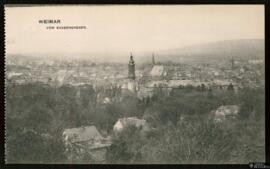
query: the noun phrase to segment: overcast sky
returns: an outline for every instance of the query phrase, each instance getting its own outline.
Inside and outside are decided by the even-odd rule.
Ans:
[[[103,57],[107,55],[133,52],[154,51],[173,48],[179,48],[190,45],[222,40],[243,39],[264,39],[264,5],[169,5],[165,6],[155,5],[133,5],[127,6],[111,5],[89,6],[59,6],[27,7],[5,7],[6,53],[33,54],[53,54],[58,55],[65,54],[74,57],[78,57],[80,53],[94,53]],[[86,30],[50,30],[46,29],[46,25],[37,23],[41,19],[60,19],[62,23],[58,26],[87,26]],[[91,58],[91,55],[86,56]]]

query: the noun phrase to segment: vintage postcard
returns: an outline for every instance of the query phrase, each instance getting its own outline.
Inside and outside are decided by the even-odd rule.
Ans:
[[[265,162],[265,72],[264,5],[31,5],[5,5],[5,160],[7,164],[215,164],[248,164],[252,162]]]

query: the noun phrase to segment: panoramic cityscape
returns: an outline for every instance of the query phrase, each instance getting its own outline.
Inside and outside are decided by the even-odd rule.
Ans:
[[[29,12],[37,12],[37,7],[24,7],[23,13],[21,7],[6,7],[6,46],[7,50],[5,58],[5,119],[6,135],[5,157],[6,163],[63,164],[243,164],[265,160],[265,64],[263,30],[258,20],[245,19],[243,13],[247,12],[254,18],[260,18],[261,8],[256,6],[245,7],[240,5],[235,7],[209,6],[186,7],[181,5],[177,7],[146,6],[84,7],[69,6],[57,7],[43,7],[38,15],[39,21]],[[80,12],[73,18],[64,12],[54,20],[39,20],[50,13],[55,15],[66,8]],[[87,30],[55,30],[53,24],[69,28],[73,26],[65,26],[76,21],[75,26],[83,27]],[[20,25],[25,32],[15,29],[17,25],[13,18],[20,15],[27,24]],[[192,20],[200,21],[203,16],[208,16],[205,24],[200,22],[202,29],[197,29]],[[237,29],[230,25],[236,21],[243,30]],[[228,19],[221,23],[218,21],[221,17]],[[207,10],[214,12],[216,18],[211,15]],[[195,14],[189,13],[192,7]],[[142,19],[143,13],[148,15]],[[126,15],[126,9],[131,12]],[[44,24],[50,24],[48,29]],[[179,17],[182,22],[177,23]],[[245,26],[254,24],[259,26]],[[72,22],[66,22],[69,18]],[[189,26],[191,30],[185,30]],[[100,20],[94,18],[98,16]]]

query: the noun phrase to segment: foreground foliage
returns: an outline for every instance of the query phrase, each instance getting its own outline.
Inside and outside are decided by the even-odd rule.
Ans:
[[[106,155],[107,163],[214,163],[247,163],[251,161],[264,161],[264,89],[243,89],[237,93],[230,90],[224,91],[217,91],[199,90],[191,88],[184,88],[174,89],[168,97],[157,91],[152,99],[145,101],[139,100],[135,97],[127,96],[121,99],[112,99],[122,94],[117,88],[109,90],[101,89],[97,90],[90,86],[86,86],[79,88],[68,86],[63,86],[59,88],[55,88],[38,84],[27,84],[25,85],[6,85],[6,126],[7,162],[12,163],[69,163],[64,154],[65,149],[62,140],[62,133],[65,128],[79,127],[83,125],[95,125],[103,133],[112,134],[112,128],[117,119],[123,117],[135,116],[146,119],[154,129],[150,132],[142,133],[135,128],[127,128],[119,135],[113,137],[113,143]],[[210,112],[220,106],[234,104],[240,105],[240,112],[238,117],[221,123],[214,123]],[[106,104],[99,101],[99,95],[105,95],[111,98],[111,102]]]

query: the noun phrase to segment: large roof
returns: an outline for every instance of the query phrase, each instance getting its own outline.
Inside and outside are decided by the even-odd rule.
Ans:
[[[134,126],[138,128],[141,127],[147,127],[147,123],[146,120],[142,119],[138,119],[137,117],[130,117],[126,118],[122,118],[118,119],[118,120],[114,126],[114,130],[121,130],[126,127],[129,126]]]
[[[165,72],[164,66],[162,65],[155,65],[152,69],[150,73],[151,76],[162,76]]]
[[[237,105],[227,105],[225,106],[221,106],[217,109],[215,113],[216,115],[220,114],[229,115],[236,115],[239,111],[240,107]]]
[[[85,127],[75,128],[65,129],[63,133],[64,137],[74,143],[77,142],[81,142],[93,140],[102,140],[103,138],[98,131],[95,126],[87,126]]]
[[[125,124],[133,125],[144,124],[146,121],[143,119],[139,119],[136,117],[129,117],[127,118],[123,118],[119,119],[119,121]]]

